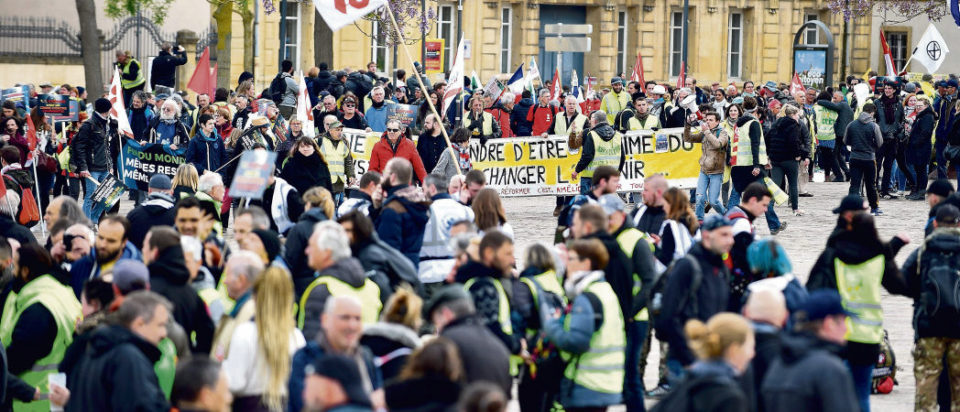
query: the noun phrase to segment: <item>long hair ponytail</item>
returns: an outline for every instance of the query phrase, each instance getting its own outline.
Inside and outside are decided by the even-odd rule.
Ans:
[[[281,411],[286,403],[287,395],[287,380],[290,374],[291,365],[290,342],[292,333],[295,327],[290,304],[293,300],[293,285],[289,275],[281,268],[269,268],[254,282],[253,291],[256,300],[255,307],[255,322],[257,329],[259,349],[266,360],[266,370],[254,373],[264,373],[268,376],[266,389],[262,395],[264,404],[274,411]]]

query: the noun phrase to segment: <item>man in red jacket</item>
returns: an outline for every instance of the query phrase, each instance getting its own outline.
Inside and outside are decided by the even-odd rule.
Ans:
[[[368,170],[377,172],[382,174],[389,160],[395,157],[407,159],[412,165],[419,181],[422,182],[426,175],[425,168],[414,143],[409,139],[403,137],[401,126],[399,121],[395,120],[389,120],[386,124],[387,128],[386,132],[386,136],[376,143],[373,149],[370,157]]]
[[[508,91],[502,94],[498,102],[486,111],[495,117],[493,118],[499,123],[503,138],[510,138],[515,136],[510,126],[510,118],[515,102],[515,95]]]
[[[538,105],[530,109],[527,114],[527,121],[533,122],[532,133],[533,136],[539,136],[548,131],[558,111],[557,108],[549,105],[550,93],[547,89],[541,89],[538,95]]]

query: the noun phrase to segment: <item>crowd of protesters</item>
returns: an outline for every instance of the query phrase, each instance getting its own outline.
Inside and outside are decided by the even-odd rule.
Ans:
[[[154,173],[146,191],[131,191],[132,211],[98,213],[91,194],[108,175],[118,176],[117,157],[122,143],[107,98],[95,99],[76,122],[51,124],[35,109],[27,114],[15,102],[4,102],[0,156],[6,192],[1,201],[0,349],[5,350],[0,401],[13,410],[64,410],[355,411],[503,411],[515,392],[521,411],[598,411],[624,403],[628,412],[645,411],[645,398],[657,398],[655,410],[744,411],[870,410],[869,394],[892,390],[893,377],[875,373],[876,360],[889,349],[882,323],[881,290],[914,298],[916,409],[925,411],[960,401],[960,302],[941,293],[955,289],[960,262],[960,199],[947,175],[959,138],[956,79],[917,83],[875,77],[790,95],[788,85],[746,83],[702,90],[691,77],[679,88],[611,79],[610,87],[581,100],[571,94],[552,99],[547,90],[490,96],[467,88],[440,117],[428,111],[427,98],[440,107],[446,83],[430,84],[425,97],[415,77],[381,78],[373,63],[364,70],[331,72],[325,64],[306,71],[315,131],[296,115],[294,65],[287,60],[268,89],[256,92],[251,74],[241,74],[236,89],[198,95],[194,104],[168,89],[161,75],[153,93],[145,92],[138,62],[118,52],[134,142],[182,154],[186,160],[172,177]],[[513,248],[526,234],[513,226],[497,191],[471,162],[469,145],[503,137],[565,135],[580,159],[569,176],[582,187],[578,196],[557,198],[555,243]],[[773,200],[784,186],[792,212],[800,217],[805,188],[820,172],[851,187],[836,209],[837,223],[805,282],[796,274],[782,245],[755,232],[756,219],[763,215],[773,236],[786,228],[774,212]],[[672,188],[663,175],[650,173],[634,209],[618,193],[625,132],[683,127],[683,140],[702,144],[697,189]],[[901,269],[894,259],[909,238],[879,239],[875,221],[881,200],[901,196],[931,206],[926,238]],[[278,153],[261,199],[232,199],[228,191],[239,153],[262,150]],[[365,172],[358,178],[343,128],[381,133]],[[659,384],[647,392],[642,380],[652,346],[661,348]],[[418,118],[408,126],[385,115],[388,104],[420,105]],[[34,150],[22,133],[27,115],[47,144]],[[31,233],[30,200],[37,196],[45,237]],[[84,102],[84,89],[65,86],[37,93],[59,93]],[[165,48],[165,64],[175,66],[182,51]],[[937,391],[941,377],[950,381],[946,391]]]

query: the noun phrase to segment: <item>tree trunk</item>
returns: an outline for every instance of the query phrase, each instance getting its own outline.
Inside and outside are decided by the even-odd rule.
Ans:
[[[78,14],[81,32],[81,52],[85,75],[85,79],[86,87],[88,91],[89,99],[94,100],[100,97],[104,94],[105,88],[104,79],[101,73],[101,60],[100,41],[96,18],[96,6],[94,0],[76,0],[76,7]]]
[[[216,9],[214,13],[218,36],[216,48],[217,62],[219,68],[217,75],[218,81],[217,87],[232,89],[230,72],[232,59],[231,52],[232,15],[233,13],[233,2],[226,1],[220,4]]]
[[[244,9],[241,13],[243,28],[244,28],[243,37],[243,46],[244,55],[243,59],[244,65],[244,70],[253,73],[254,69],[254,17],[253,12],[248,9]]]

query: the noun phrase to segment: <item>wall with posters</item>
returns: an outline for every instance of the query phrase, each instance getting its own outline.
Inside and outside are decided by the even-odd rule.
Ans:
[[[490,187],[497,189],[502,197],[570,195],[579,193],[579,179],[571,179],[571,173],[579,158],[579,153],[569,153],[566,136],[552,136],[545,139],[532,137],[503,139],[493,139],[482,145],[477,141],[472,141],[470,149],[473,167],[484,171]],[[695,188],[699,172],[700,145],[682,142],[682,128],[660,130],[656,132],[644,131],[628,132],[624,137],[623,147],[627,156],[621,177],[620,192],[634,192],[642,190],[644,177],[656,173],[663,173],[673,187]],[[373,146],[380,140],[380,134],[345,128],[344,136],[347,140],[355,162],[357,178],[367,171],[367,165]]]

